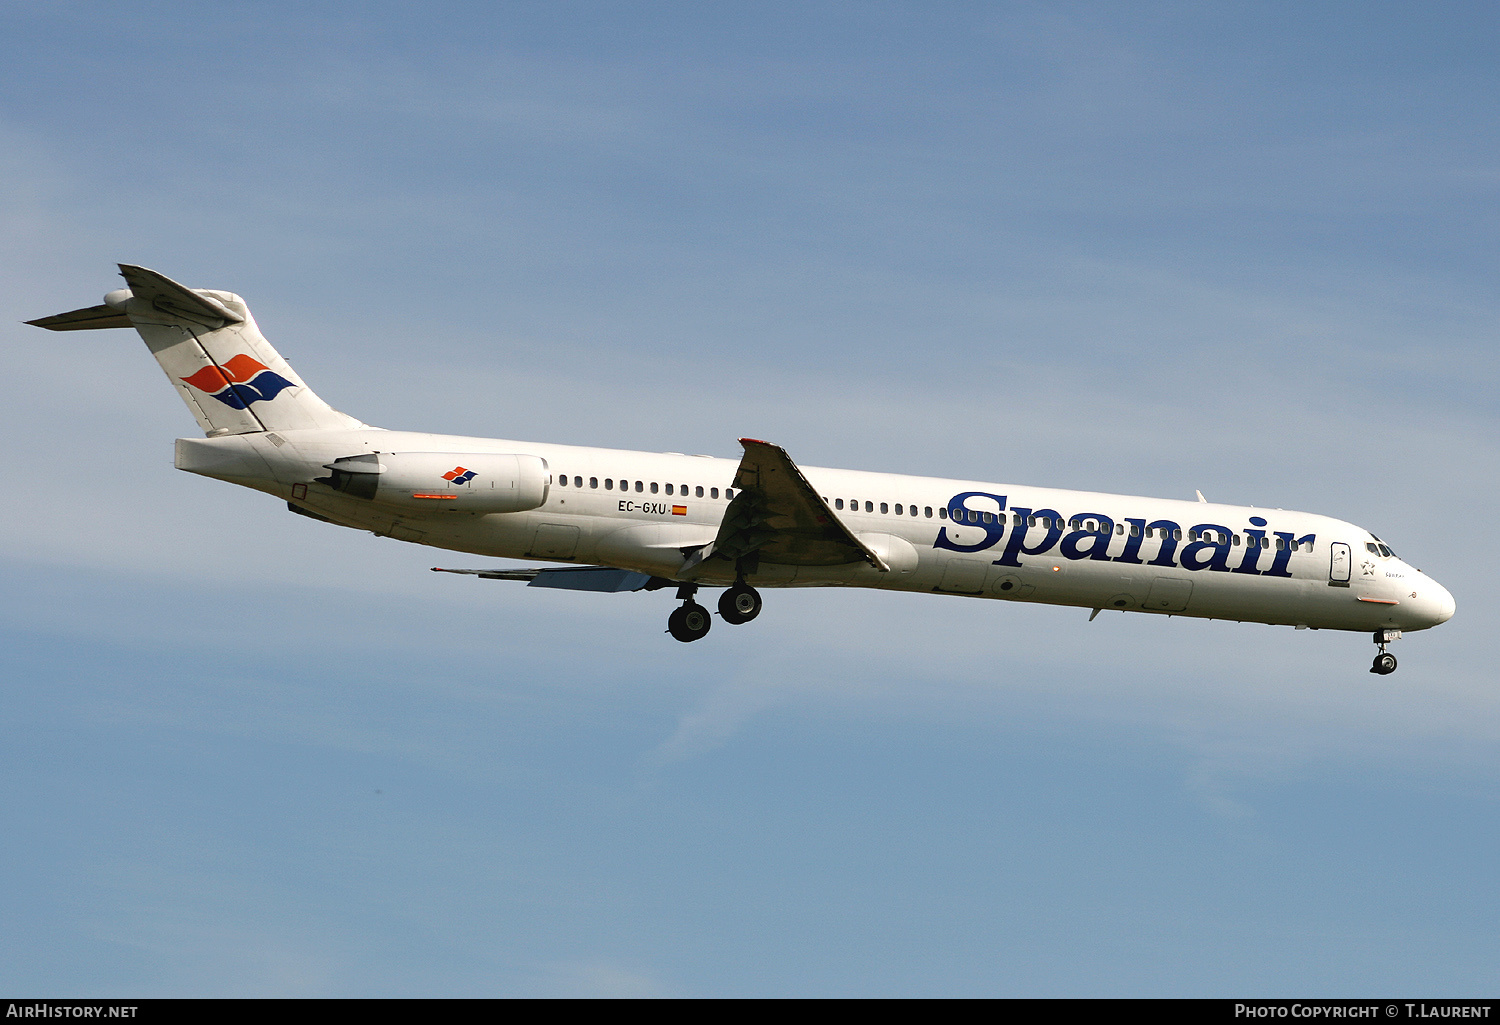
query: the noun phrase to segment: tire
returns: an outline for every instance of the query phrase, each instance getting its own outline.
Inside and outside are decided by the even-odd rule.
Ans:
[[[737,625],[749,622],[758,616],[763,606],[762,599],[755,589],[746,585],[735,585],[722,593],[718,601],[718,610],[721,617],[728,623]]]
[[[1395,657],[1388,653],[1382,653],[1376,656],[1372,667],[1372,671],[1380,675],[1388,675],[1394,672],[1397,667],[1397,661]]]
[[[687,602],[671,613],[668,623],[668,631],[676,640],[686,643],[700,639],[708,633],[711,626],[711,617],[704,607],[693,602]]]

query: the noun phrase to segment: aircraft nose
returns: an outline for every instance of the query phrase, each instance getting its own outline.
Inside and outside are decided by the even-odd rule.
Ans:
[[[1437,614],[1437,623],[1445,622],[1453,616],[1456,610],[1456,602],[1451,593],[1441,585],[1434,582],[1433,586],[1438,593]]]
[[[1421,603],[1424,616],[1430,626],[1436,626],[1449,620],[1456,612],[1456,601],[1447,589],[1429,577],[1425,582],[1423,598]]]

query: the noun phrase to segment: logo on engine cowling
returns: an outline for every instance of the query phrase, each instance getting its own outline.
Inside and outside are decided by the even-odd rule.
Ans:
[[[468,483],[476,475],[474,471],[466,469],[460,465],[441,476],[446,480],[456,485],[463,485]]]

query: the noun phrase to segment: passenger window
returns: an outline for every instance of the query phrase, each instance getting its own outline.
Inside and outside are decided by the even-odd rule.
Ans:
[[[843,510],[844,506],[844,500],[841,498],[837,498],[834,503],[836,510]]]
[[[704,488],[701,486],[696,486],[695,492],[695,496],[700,498],[704,497]]]
[[[912,505],[913,506],[909,506],[909,515],[915,518],[918,514],[918,510],[916,506]],[[930,516],[930,510],[929,513]]]
[[[725,498],[731,500],[734,498],[734,493],[732,489],[725,489]]]
[[[864,504],[865,511],[869,513],[874,511],[874,504],[870,501],[866,501]]]
[[[653,481],[650,485],[650,492],[653,494],[657,494],[659,490],[658,483]]]
[[[710,489],[710,494],[713,499],[717,499],[719,496],[719,489],[715,487]]]
[[[1182,531],[1179,527],[1179,529],[1174,529],[1172,533],[1173,539],[1177,540],[1181,540],[1182,536]]]
[[[938,518],[945,521],[948,517],[946,507],[939,507],[937,511]]]
[[[934,514],[933,512],[933,508],[927,505],[924,509],[924,514],[925,518],[932,518]]]
[[[593,489],[598,489],[598,478],[592,476],[589,480],[589,487]]]
[[[1241,542],[1241,536],[1235,533],[1232,537],[1232,546],[1240,546]]]
[[[613,490],[613,480],[609,478],[605,478],[605,486],[606,490]]]
[[[674,494],[674,486],[669,483],[665,485],[665,491],[666,495],[670,496]]]
[[[888,504],[883,501],[880,505],[880,510],[881,514],[888,514],[889,511]]]
[[[904,515],[903,508],[903,504],[895,504],[894,511],[896,515]]]
[[[644,491],[643,482],[639,480],[635,482],[635,492],[640,493]]]
[[[561,475],[558,480],[559,486],[567,486],[568,482],[568,475]]]

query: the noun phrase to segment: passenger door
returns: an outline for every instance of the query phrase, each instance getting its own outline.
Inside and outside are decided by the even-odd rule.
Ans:
[[[1330,545],[1330,572],[1329,583],[1333,586],[1349,587],[1351,572],[1352,561],[1350,545],[1340,542],[1335,542]]]

